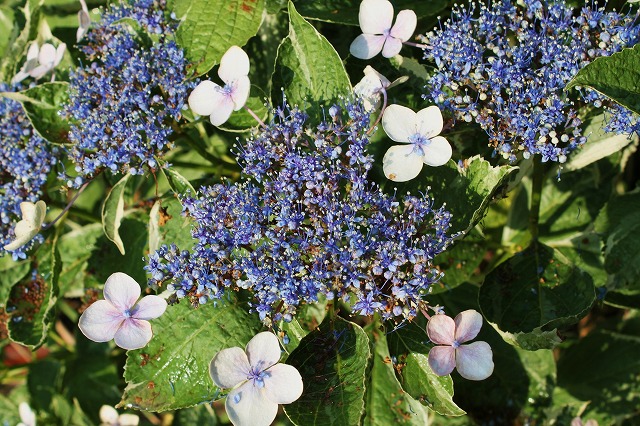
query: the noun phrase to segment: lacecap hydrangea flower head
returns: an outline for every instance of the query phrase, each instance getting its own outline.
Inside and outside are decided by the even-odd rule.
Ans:
[[[152,276],[150,286],[166,286],[180,298],[187,298],[195,305],[223,297],[225,291],[241,288],[250,290],[254,296],[250,306],[263,318],[290,320],[300,304],[316,302],[321,294],[330,299],[337,297],[353,302],[355,313],[367,315],[378,312],[385,318],[410,318],[416,315],[430,286],[442,276],[432,263],[433,258],[447,247],[450,241],[448,234],[450,214],[427,194],[400,198],[383,193],[367,176],[374,160],[366,151],[368,143],[369,114],[360,101],[348,101],[329,108],[327,120],[317,125],[308,124],[308,117],[300,110],[284,106],[276,110],[273,121],[253,137],[237,145],[238,161],[243,170],[239,183],[224,183],[200,188],[198,196],[183,199],[184,213],[194,220],[193,236],[196,241],[192,251],[181,251],[177,246],[164,246],[150,256],[146,269]]]
[[[583,134],[583,122],[577,111],[584,105],[603,106],[607,120],[604,130],[619,133],[639,132],[640,124],[631,112],[589,89],[582,90],[577,96],[564,90],[565,86],[584,66],[598,57],[607,56],[639,41],[640,28],[635,15],[606,11],[590,1],[574,14],[573,9],[562,1],[522,0],[499,0],[488,3],[474,2],[464,6],[454,6],[451,17],[423,38],[425,44],[424,57],[438,67],[428,82],[426,96],[444,109],[450,110],[457,120],[477,123],[485,130],[496,153],[514,162],[520,156],[526,158],[539,153],[544,161],[566,162],[568,154],[586,142],[588,135]]]
[[[172,122],[181,118],[181,111],[193,84],[186,79],[186,63],[183,53],[173,39],[178,22],[166,17],[166,1],[144,0],[114,4],[105,10],[101,19],[89,29],[81,48],[85,56],[82,67],[71,73],[70,80],[70,100],[64,111],[73,121],[69,138],[73,144],[69,154],[75,165],[77,178],[68,182],[69,186],[78,187],[87,179],[106,169],[115,172],[142,174],[146,170],[158,168],[156,157],[161,156],[171,148]],[[135,28],[123,18],[132,18],[141,28]],[[146,32],[154,37],[140,37],[136,31]]]
[[[41,198],[51,167],[57,163],[58,150],[50,145],[35,132],[19,102],[0,96],[0,257],[10,251],[14,259],[26,258],[26,253],[35,243],[43,241],[36,231],[33,235],[27,231],[31,224],[36,225],[35,215],[31,215],[32,209],[27,207],[27,218],[20,206],[34,205]],[[0,83],[0,92],[11,92],[21,90],[21,86],[10,86]],[[20,235],[16,235],[16,225],[23,222],[19,231]],[[22,241],[29,235],[28,241]],[[16,246],[18,240],[23,243]],[[34,220],[23,221],[30,218]]]

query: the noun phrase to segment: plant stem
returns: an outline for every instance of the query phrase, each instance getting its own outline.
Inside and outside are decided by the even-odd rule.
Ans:
[[[529,220],[529,228],[533,241],[537,241],[538,237],[538,228],[540,211],[541,195],[544,177],[544,167],[542,163],[540,155],[535,155],[533,161],[533,174],[532,178],[531,201]]]

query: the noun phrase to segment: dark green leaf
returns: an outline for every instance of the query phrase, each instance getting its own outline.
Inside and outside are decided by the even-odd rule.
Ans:
[[[184,300],[178,305],[170,306],[160,318],[152,321],[154,336],[148,345],[143,349],[128,351],[125,369],[125,379],[128,383],[119,405],[150,411],[163,411],[189,407],[216,399],[221,392],[210,379],[209,366],[211,360],[218,351],[233,346],[243,347],[260,330],[261,325],[256,316],[248,313],[245,306],[211,302],[194,309]]]
[[[424,407],[409,394],[404,391],[395,374],[394,365],[391,359],[384,334],[378,330],[374,330],[373,333],[376,340],[374,344],[373,365],[370,374],[369,386],[367,386],[365,426],[385,426],[394,424],[422,426],[428,423],[428,413],[426,408]],[[450,383],[452,392],[452,383]]]
[[[322,117],[320,106],[328,108],[341,96],[349,94],[351,90],[350,82],[342,61],[332,45],[310,24],[302,18],[290,1],[288,8],[289,12],[289,34],[280,45],[276,61],[276,65],[272,80],[272,99],[278,103],[282,96],[280,91],[283,87],[288,101],[292,105],[298,105],[303,109],[314,119]]]
[[[196,192],[190,182],[173,168],[168,168],[166,169],[161,169],[163,173],[167,179],[171,188],[175,194],[180,195],[187,196],[185,195],[195,196]]]
[[[24,279],[31,269],[30,261],[14,261],[10,255],[6,255],[0,259],[0,308],[5,308],[7,299],[12,289],[13,285]]]
[[[302,377],[304,385],[303,395],[296,401],[285,406],[285,411],[295,424],[307,426],[333,424],[355,425],[359,423],[364,410],[365,375],[370,356],[369,342],[365,333],[358,325],[339,318],[334,319],[327,317],[319,327],[304,338],[294,352],[287,358],[287,363],[297,368]]]
[[[29,276],[19,284],[14,286],[7,304],[7,311],[11,310],[11,319],[8,323],[9,339],[35,350],[46,341],[47,333],[54,319],[53,317],[58,296],[58,283],[61,266],[60,257],[55,243],[46,243],[37,251],[37,275],[33,277]]]
[[[64,104],[68,102],[69,98],[69,84],[66,82],[50,82],[48,83],[43,83],[20,92],[2,92],[0,95],[17,101],[21,103],[31,123],[36,131],[45,139],[55,144],[70,144],[68,137],[70,126],[68,121],[59,115]]]
[[[195,242],[191,234],[192,219],[182,215],[182,207],[180,201],[175,198],[165,198],[157,201],[150,213],[149,222],[149,251],[153,254],[160,246],[174,244],[182,250],[188,250],[192,248]]]
[[[601,234],[605,245],[604,255],[605,259],[604,268],[609,275],[608,287],[609,291],[605,300],[620,306],[638,307],[636,302],[640,301],[640,221],[637,212],[640,207],[640,188],[610,200],[602,210],[598,216],[595,223],[596,231]]]
[[[583,419],[593,418],[599,420],[599,425],[620,424],[637,424],[640,419],[638,408],[640,404],[640,343],[639,337],[615,333],[597,332],[590,334],[568,349],[558,361],[558,385],[564,388],[573,396],[584,401],[590,401]]]
[[[541,243],[534,242],[531,246],[507,260],[487,275],[479,294],[479,303],[485,317],[502,331],[516,335],[518,339],[509,339],[509,341],[529,350],[554,347],[553,329],[577,322],[588,310],[595,298],[595,293],[591,277],[577,267],[559,252]]]
[[[15,19],[13,23],[24,23],[19,28],[15,26],[11,32],[2,32],[3,36],[7,39],[7,48],[0,57],[0,81],[10,81],[14,76],[18,68],[16,60],[20,59],[24,60],[23,55],[26,53],[28,40],[34,40],[38,33],[38,29],[42,16],[40,3],[27,1],[23,7],[13,9]]]
[[[174,422],[171,424],[174,426],[192,426],[201,425],[214,426],[218,424],[218,420],[214,411],[210,404],[205,403],[191,408],[181,409],[176,413]]]
[[[256,34],[260,26],[265,5],[265,0],[173,0],[173,10],[178,18],[182,21],[176,33],[177,42],[185,51],[186,57],[190,63],[195,64],[194,71],[196,75],[204,74],[219,62],[225,52],[233,45],[244,46],[250,38]]]
[[[124,245],[118,231],[120,226],[121,221],[124,215],[124,195],[127,183],[132,174],[127,174],[119,180],[110,190],[105,199],[102,210],[102,219],[103,229],[105,234],[109,240],[112,240],[123,256],[125,253]]]
[[[416,398],[425,405],[439,414],[450,416],[460,416],[466,413],[456,405],[452,399],[454,393],[453,382],[450,376],[437,376],[431,369],[428,363],[428,356],[418,353],[410,353],[406,359],[406,364],[402,371],[404,389],[412,396]]]
[[[627,48],[608,57],[602,57],[598,58],[579,71],[575,77],[566,85],[567,89],[578,86],[587,86],[608,97],[640,115],[640,45],[636,45],[632,48]]]

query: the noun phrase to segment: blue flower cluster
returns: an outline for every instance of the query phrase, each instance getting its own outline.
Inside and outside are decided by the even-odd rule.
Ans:
[[[451,240],[447,233],[451,216],[443,207],[435,209],[433,200],[427,196],[407,196],[401,201],[385,193],[367,178],[373,159],[367,154],[369,115],[360,104],[348,103],[329,109],[331,119],[314,128],[306,122],[307,116],[297,109],[285,106],[275,111],[275,120],[252,138],[237,146],[238,161],[244,171],[238,184],[219,184],[202,188],[200,197],[183,199],[184,212],[196,222],[192,234],[197,241],[191,252],[165,246],[151,255],[146,269],[151,275],[150,286],[166,285],[180,298],[188,297],[194,306],[221,297],[224,289],[249,289],[253,294],[252,309],[262,317],[290,320],[301,303],[317,302],[319,295],[350,301],[358,314],[369,315],[379,311],[385,318],[415,316],[431,284],[439,280],[443,274],[432,265],[433,258],[447,247]]]
[[[480,3],[454,7],[451,18],[424,37],[426,58],[434,61],[438,68],[427,84],[428,96],[439,105],[453,112],[456,119],[478,123],[488,134],[491,147],[512,162],[520,152],[524,158],[540,153],[543,161],[565,162],[568,153],[586,142],[578,109],[586,104],[604,108],[608,121],[605,130],[620,133],[639,132],[640,124],[631,112],[590,90],[582,90],[578,99],[571,99],[563,89],[580,69],[597,57],[607,56],[637,42],[640,34],[640,25],[635,25],[636,17],[613,12],[607,12],[593,4],[584,6],[574,17],[573,9],[561,1],[548,3],[537,0],[523,0],[516,5],[512,0],[495,0],[490,6]]]
[[[70,155],[79,176],[68,184],[77,187],[104,169],[135,174],[144,174],[145,166],[153,170],[158,166],[156,159],[171,148],[172,121],[181,119],[181,111],[192,83],[186,81],[186,62],[182,51],[172,39],[177,23],[165,19],[166,5],[165,0],[139,0],[132,4],[120,3],[112,5],[102,16],[102,20],[89,31],[86,45],[81,47],[89,63],[72,73],[70,79],[70,101],[64,110],[74,123],[69,137],[73,144]]]
[[[19,102],[0,96],[0,256],[4,256],[7,252],[2,248],[16,238],[13,232],[15,225],[21,219],[20,203],[26,201],[35,202],[42,198],[42,190],[52,166],[57,162],[56,156],[57,150],[50,147],[46,141],[35,132]],[[11,252],[14,259],[26,258],[25,252],[37,242],[42,242],[42,238],[39,234],[32,242]],[[9,86],[0,82],[0,92],[11,92],[21,90],[20,86]]]

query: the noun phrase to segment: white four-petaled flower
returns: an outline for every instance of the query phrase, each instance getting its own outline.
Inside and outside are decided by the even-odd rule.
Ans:
[[[76,34],[78,44],[84,36],[88,31],[91,24],[91,20],[87,6],[85,0],[80,0],[81,5],[81,9],[78,13],[79,26]]]
[[[482,317],[476,310],[467,310],[460,313],[453,319],[443,314],[433,315],[429,320],[427,326],[427,333],[432,342],[443,346],[436,346],[431,349],[428,356],[428,361],[431,368],[436,374],[442,376],[450,374],[456,368],[462,377],[471,380],[484,380],[492,374],[494,367],[491,348],[487,342],[479,341],[466,345],[462,344],[475,338],[479,332],[482,325]]]
[[[99,415],[101,422],[101,426],[138,426],[139,422],[139,416],[132,414],[119,414],[115,408],[108,405],[104,405],[100,408]]]
[[[193,112],[202,116],[210,116],[210,120],[213,125],[218,126],[226,122],[229,118],[232,112],[241,109],[245,104],[248,98],[250,90],[250,82],[248,76],[250,65],[248,55],[239,46],[231,46],[221,59],[218,75],[225,84],[224,88],[208,80],[202,81],[191,93],[188,99],[188,104]]]
[[[44,201],[40,200],[35,203],[29,202],[21,202],[20,207],[22,214],[22,219],[16,225],[14,229],[15,239],[10,243],[4,246],[4,249],[8,251],[13,251],[23,246],[33,239],[37,235],[41,228],[46,215],[46,205]]]
[[[141,291],[139,284],[131,277],[123,273],[118,272],[111,275],[107,280],[104,287],[105,300],[96,301],[85,310],[81,316],[78,325],[83,334],[91,340],[98,342],[105,342],[115,339],[116,345],[127,350],[143,348],[152,339],[152,328],[148,320],[156,318],[162,315],[166,309],[167,303],[163,298],[153,295],[147,295],[138,302]]]
[[[363,0],[359,9],[359,21],[363,34],[359,35],[351,44],[350,51],[353,56],[362,59],[370,59],[382,51],[382,55],[387,58],[391,58],[400,52],[403,42],[407,41],[414,33],[417,23],[417,15],[411,10],[403,10],[398,13],[395,24],[392,26],[394,12],[392,4],[387,0]]]
[[[210,375],[217,386],[224,388],[232,388],[227,397],[225,405],[227,413],[232,423],[236,426],[267,426],[271,424],[276,416],[279,404],[288,404],[296,400],[301,396],[303,388],[302,378],[295,367],[285,364],[278,363],[281,354],[278,338],[271,332],[261,332],[252,338],[247,345],[245,351],[238,347],[224,349],[217,353],[210,364]]]
[[[393,181],[400,182],[408,181],[418,176],[424,164],[432,166],[440,166],[446,164],[452,156],[452,149],[448,141],[443,136],[437,136],[443,129],[443,119],[439,107],[431,106],[421,110],[417,113],[406,107],[394,104],[391,104],[384,111],[382,121],[383,127],[388,136],[394,141],[408,144],[390,147],[383,159],[383,170],[386,177]]]
[[[13,78],[11,82],[14,84],[19,82],[30,76],[35,79],[39,79],[47,73],[55,68],[62,60],[66,48],[66,44],[62,43],[56,48],[51,43],[46,43],[39,47],[37,42],[33,42],[30,46],[27,53],[27,60],[21,69]]]
[[[25,402],[21,402],[19,405],[19,413],[21,421],[17,426],[36,426],[36,416],[29,404]]]
[[[362,99],[366,111],[372,111],[378,108],[381,100],[381,96],[391,84],[389,80],[369,65],[367,65],[364,70],[365,75],[354,87],[354,93]]]

